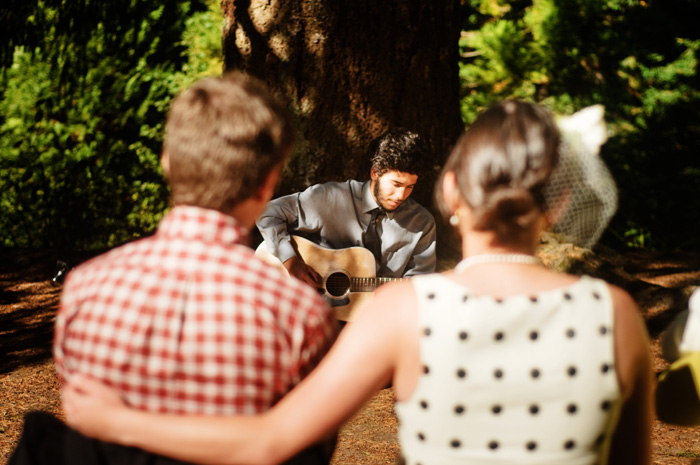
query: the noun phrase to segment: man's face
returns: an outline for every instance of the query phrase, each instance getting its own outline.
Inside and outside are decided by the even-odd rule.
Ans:
[[[372,192],[375,199],[379,206],[387,211],[393,211],[397,208],[409,197],[413,190],[418,179],[418,175],[402,172],[395,170],[388,171],[381,176],[378,176],[373,169],[371,175]]]

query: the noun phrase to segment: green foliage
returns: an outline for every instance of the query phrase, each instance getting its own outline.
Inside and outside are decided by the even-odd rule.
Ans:
[[[197,78],[221,73],[221,13],[217,0],[154,2],[146,0],[4,0],[0,22],[0,246],[79,248],[109,247],[151,232],[166,209],[169,195],[158,164],[165,114],[174,95]],[[700,189],[700,78],[697,74],[700,36],[695,20],[700,16],[700,3],[696,0],[463,0],[464,28],[459,44],[461,50],[462,114],[468,125],[480,111],[498,100],[514,97],[545,103],[558,113],[571,113],[593,103],[605,104],[610,138],[602,152],[620,188],[620,209],[603,240],[610,244],[700,251],[700,210],[692,207]]]
[[[472,0],[464,3],[465,30],[460,41],[463,120],[468,124],[486,107],[505,98],[517,98],[545,103],[558,113],[570,113],[595,103],[605,104],[610,138],[601,152],[617,180],[620,193],[620,207],[604,240],[614,245],[676,249],[700,249],[700,236],[692,233],[700,228],[700,213],[688,199],[695,199],[700,191],[700,78],[697,70],[700,36],[694,20],[700,15],[700,2],[693,0],[658,1],[606,0],[535,0],[523,1]]]
[[[221,50],[212,44],[213,36],[220,42],[220,28],[210,27],[219,7],[211,0],[204,10],[193,2],[157,4],[135,1],[121,3],[122,10],[109,10],[110,14],[126,15],[122,20],[96,21],[83,43],[66,43],[60,24],[45,19],[61,16],[49,8],[34,12],[43,17],[44,35],[34,48],[14,46],[12,64],[0,77],[0,222],[0,245],[14,247],[53,247],[61,249],[85,249],[110,247],[152,232],[168,205],[168,190],[161,173],[159,158],[165,114],[174,95],[192,80],[221,68]],[[209,41],[190,48],[192,37],[199,35]],[[124,27],[111,30],[117,22]],[[69,64],[78,68],[66,70]]]

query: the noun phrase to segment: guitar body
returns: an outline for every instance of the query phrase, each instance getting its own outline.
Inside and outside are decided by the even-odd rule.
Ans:
[[[353,313],[358,307],[371,298],[376,282],[376,268],[374,256],[370,251],[362,247],[353,247],[335,250],[321,247],[306,239],[298,236],[292,236],[295,246],[300,257],[323,277],[323,291],[334,310],[336,318],[343,321],[350,321]],[[263,241],[257,248],[255,254],[264,261],[283,270],[287,271],[278,258],[271,254]]]

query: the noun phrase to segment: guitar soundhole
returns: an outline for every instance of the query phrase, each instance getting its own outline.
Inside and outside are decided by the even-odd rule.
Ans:
[[[330,298],[341,298],[348,294],[351,286],[350,276],[342,272],[333,272],[327,276],[325,283],[325,289]]]

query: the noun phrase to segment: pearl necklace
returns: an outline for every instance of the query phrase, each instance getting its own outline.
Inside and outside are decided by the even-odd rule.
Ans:
[[[526,264],[541,265],[542,263],[538,257],[532,255],[522,254],[480,254],[467,257],[461,260],[455,267],[455,272],[461,272],[474,265],[484,263],[509,263]]]

